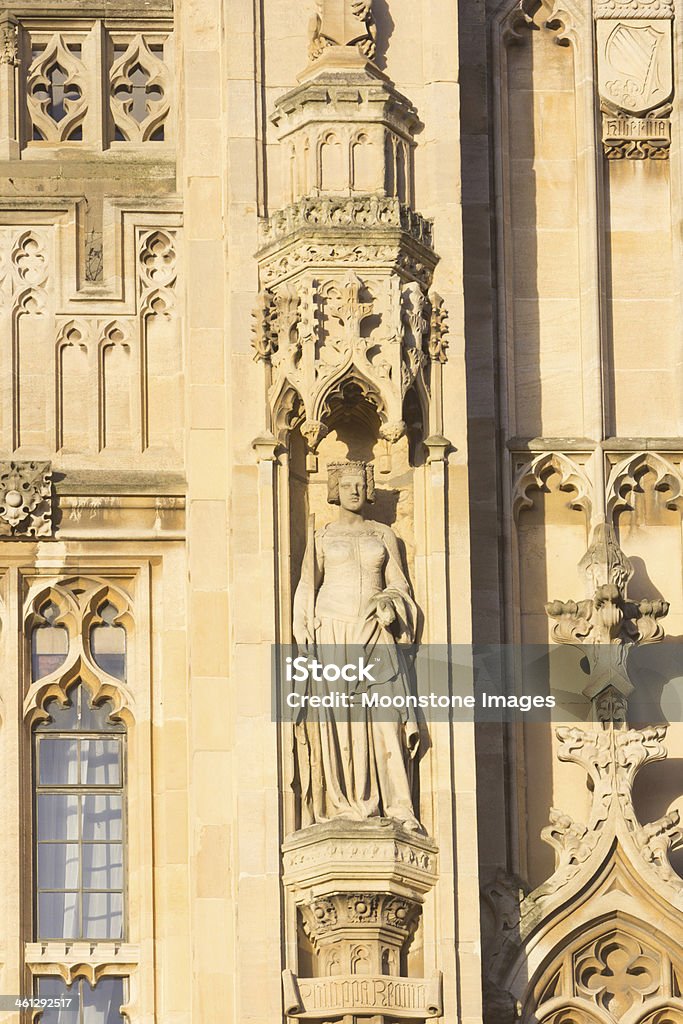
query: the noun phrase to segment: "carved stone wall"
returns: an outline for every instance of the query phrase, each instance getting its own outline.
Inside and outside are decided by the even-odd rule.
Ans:
[[[0,257],[3,263],[0,316],[5,326],[2,352],[4,412],[0,433],[4,450],[22,457],[42,454],[59,455],[63,465],[77,459],[80,466],[119,459],[122,453],[138,454],[156,466],[180,467],[182,454],[182,354],[177,296],[177,228],[151,229],[130,221],[115,228],[125,249],[126,265],[134,268],[135,282],[124,294],[104,293],[98,302],[70,292],[64,259],[74,236],[61,224],[1,228]]]

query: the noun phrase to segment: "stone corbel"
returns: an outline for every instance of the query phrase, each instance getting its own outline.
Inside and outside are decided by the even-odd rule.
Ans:
[[[419,924],[423,901],[437,880],[437,851],[434,842],[385,819],[357,822],[336,820],[310,827],[290,835],[283,845],[284,884],[298,909],[317,958],[316,978],[298,978],[290,969],[283,972],[283,992],[288,1017],[322,1022],[345,1015],[371,1017],[379,1024],[389,1024],[399,1019],[420,1020],[443,1015],[440,972],[429,978],[410,977],[405,974],[405,953]]]
[[[276,438],[271,434],[265,434],[259,436],[252,441],[252,448],[256,455],[257,463],[268,462],[274,463],[278,461],[277,456],[277,451],[280,446]]]
[[[25,963],[33,976],[43,976],[48,975],[59,976],[67,985],[71,985],[76,977],[85,977],[93,987],[101,977],[127,975],[136,969],[140,962],[140,948],[134,944],[113,941],[99,942],[80,940],[71,942],[43,941],[25,944]]]

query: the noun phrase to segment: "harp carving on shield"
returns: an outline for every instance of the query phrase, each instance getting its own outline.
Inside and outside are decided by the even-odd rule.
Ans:
[[[603,142],[605,154],[609,159],[634,158],[667,158],[670,144],[670,128],[669,117],[673,95],[672,21],[665,17],[647,19],[631,16],[627,18],[598,18],[596,28],[598,83],[603,121]]]

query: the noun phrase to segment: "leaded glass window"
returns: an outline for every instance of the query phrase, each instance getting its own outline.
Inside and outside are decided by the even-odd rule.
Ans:
[[[87,689],[80,683],[69,690],[67,706],[63,707],[55,699],[46,705],[50,718],[37,726],[34,733],[35,781],[36,932],[38,939],[73,939],[112,940],[124,938],[125,726],[112,717],[112,704],[107,701],[93,707]]]
[[[62,626],[55,624],[59,614],[59,610],[56,604],[52,600],[41,608],[40,614],[45,624],[34,627],[31,636],[31,657],[32,679],[37,680],[57,670],[65,661],[68,651],[68,634],[66,629]]]
[[[101,622],[93,626],[90,631],[90,645],[93,658],[98,667],[108,674],[121,680],[126,678],[126,637],[125,630],[121,625],[117,625],[115,621],[119,613],[111,602],[105,602],[99,609],[98,614]]]
[[[60,977],[41,977],[37,979],[36,994],[37,998],[56,1002],[57,1006],[47,1006],[42,1012],[40,1018],[41,1024],[121,1024],[123,1018],[119,1010],[124,1003],[124,982],[122,978],[112,977],[101,978],[93,989],[84,977],[76,979],[69,986]]]

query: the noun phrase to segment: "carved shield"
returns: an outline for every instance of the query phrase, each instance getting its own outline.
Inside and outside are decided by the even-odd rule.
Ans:
[[[597,35],[600,94],[602,98],[615,107],[630,114],[640,116],[664,104],[671,98],[673,86],[672,65],[672,41],[671,22],[662,20],[642,21],[614,21],[600,20],[597,24]]]

